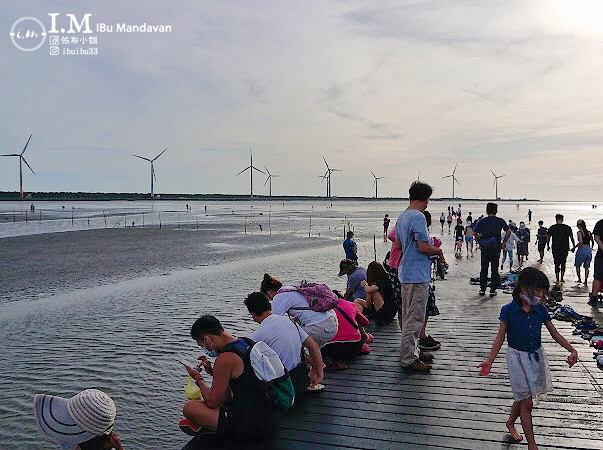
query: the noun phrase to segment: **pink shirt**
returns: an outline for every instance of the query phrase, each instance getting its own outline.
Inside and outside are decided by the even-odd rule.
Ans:
[[[333,310],[336,314],[339,322],[337,334],[332,338],[330,342],[358,342],[361,338],[360,332],[335,308]],[[357,308],[354,303],[341,299],[338,304],[338,307],[345,312],[350,319],[358,325],[363,327],[369,325],[369,321]]]
[[[395,248],[395,239],[396,227],[394,226],[388,235],[388,239],[392,242],[392,246],[390,252],[389,266],[393,268],[398,269],[402,256],[402,250]]]

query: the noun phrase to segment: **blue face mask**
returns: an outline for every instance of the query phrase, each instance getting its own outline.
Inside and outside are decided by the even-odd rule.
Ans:
[[[207,356],[212,357],[214,358],[218,356],[218,354],[213,348],[210,350],[206,348],[206,346],[205,346],[201,348],[203,348],[203,350]]]

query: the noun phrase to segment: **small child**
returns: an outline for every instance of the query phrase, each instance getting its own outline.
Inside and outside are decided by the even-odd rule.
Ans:
[[[542,271],[529,266],[519,274],[518,284],[513,293],[513,301],[502,308],[500,315],[500,327],[488,358],[477,366],[481,368],[479,375],[488,375],[492,365],[504,341],[506,334],[508,339],[507,360],[509,378],[515,401],[506,425],[513,439],[518,442],[524,438],[513,425],[519,416],[526,436],[529,450],[537,450],[533,429],[531,412],[533,404],[532,398],[536,399],[552,390],[552,386],[547,357],[541,345],[541,327],[543,323],[555,341],[571,353],[566,362],[571,368],[578,359],[577,352],[565,338],[558,333],[553,324],[546,308],[542,303],[549,287],[549,280]]]
[[[504,268],[504,263],[508,254],[509,260],[509,270],[512,271],[513,261],[513,252],[515,245],[519,240],[518,235],[514,232],[518,229],[512,225],[510,227],[511,233],[507,241],[506,246],[503,250],[503,257],[501,261],[501,270],[505,269]]]

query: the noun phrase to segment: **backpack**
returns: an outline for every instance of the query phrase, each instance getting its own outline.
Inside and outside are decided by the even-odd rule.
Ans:
[[[295,291],[301,293],[307,300],[309,307],[293,307],[289,309],[297,310],[311,310],[317,312],[326,312],[333,309],[338,303],[339,299],[326,284],[310,283],[303,281],[300,285],[291,289],[285,289],[281,288],[278,292],[288,292]]]
[[[253,369],[255,376],[263,387],[265,391],[267,402],[274,407],[287,411],[294,405],[295,397],[295,392],[293,384],[288,371],[284,366],[277,353],[263,341],[255,342],[248,338],[242,338],[249,346],[246,352],[244,353],[237,349],[233,349],[244,361],[248,361]]]

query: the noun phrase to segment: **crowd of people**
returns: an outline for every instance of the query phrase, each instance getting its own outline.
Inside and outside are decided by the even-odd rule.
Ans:
[[[339,263],[339,275],[348,277],[344,294],[321,284],[286,285],[271,275],[265,273],[257,291],[249,294],[242,302],[258,328],[248,336],[237,336],[225,328],[217,317],[207,314],[201,316],[191,325],[190,336],[204,352],[197,367],[185,365],[187,372],[199,389],[201,398],[185,402],[180,429],[191,435],[209,434],[239,440],[269,435],[275,410],[275,395],[289,400],[287,408],[293,407],[314,391],[322,390],[325,372],[345,369],[356,355],[369,353],[374,336],[365,329],[372,323],[391,323],[397,315],[400,330],[399,361],[404,371],[428,373],[432,368],[435,356],[425,351],[438,350],[442,344],[426,333],[428,317],[438,314],[433,285],[436,273],[443,279],[448,266],[439,239],[430,235],[431,215],[426,211],[433,189],[427,184],[417,181],[410,186],[408,207],[400,213],[392,229],[387,214],[383,220],[384,238],[392,242],[385,262],[371,261],[366,268],[360,266],[353,232],[349,231],[343,244],[346,258]],[[520,271],[511,302],[503,307],[500,314],[500,328],[489,355],[479,366],[481,375],[487,375],[505,339],[508,343],[507,356],[510,383],[515,401],[506,424],[514,440],[524,439],[513,424],[520,418],[529,449],[536,449],[531,413],[534,399],[552,389],[546,354],[541,345],[541,326],[545,326],[555,341],[571,353],[567,361],[571,368],[578,358],[576,350],[557,332],[543,303],[549,288],[549,279],[538,268],[528,267]],[[53,442],[81,450],[123,448],[113,430],[116,406],[104,392],[87,389],[70,399],[40,394],[33,399],[36,421],[43,435]],[[461,253],[464,242],[468,258],[475,248],[481,251],[480,296],[485,295],[488,286],[493,297],[500,286],[499,263],[502,270],[507,259],[511,271],[515,251],[520,269],[529,256],[530,231],[523,221],[518,226],[499,217],[497,203],[487,203],[486,215],[474,220],[470,212],[463,225],[461,206],[440,215],[441,232],[446,221],[451,232],[452,216],[457,216],[455,230],[455,252]],[[599,221],[591,233],[582,219],[577,222],[578,232],[574,241],[572,229],[563,223],[564,217],[558,213],[555,225],[545,228],[540,220],[535,242],[542,263],[546,249],[552,250],[557,284],[564,283],[566,260],[570,251],[576,252],[575,264],[578,282],[587,283],[594,244],[598,246],[594,266],[594,280],[589,303],[594,305],[603,279],[603,220]],[[213,379],[211,384],[205,383],[205,374]]]

